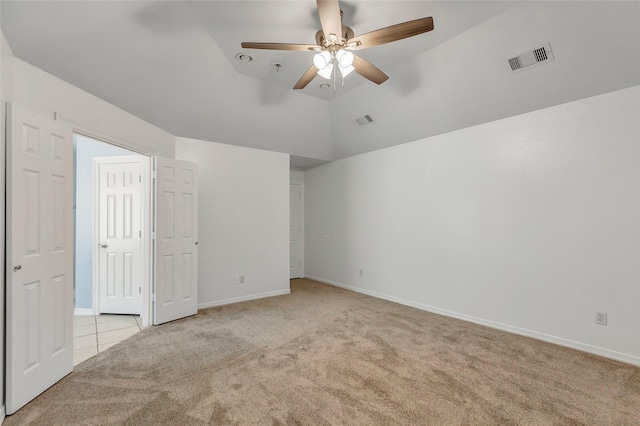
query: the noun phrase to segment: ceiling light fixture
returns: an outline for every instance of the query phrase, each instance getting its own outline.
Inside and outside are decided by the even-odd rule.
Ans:
[[[313,62],[315,67],[318,69],[317,74],[326,79],[331,80],[333,76],[334,88],[335,93],[336,73],[335,69],[339,69],[342,80],[342,87],[344,87],[344,78],[356,69],[353,67],[354,57],[353,53],[340,48],[335,48],[334,46],[330,46],[330,48],[314,55]]]
[[[316,52],[312,64],[294,86],[294,90],[299,90],[305,87],[318,75],[328,79],[333,78],[334,94],[336,85],[336,76],[339,70],[344,88],[344,77],[355,71],[363,77],[377,84],[381,84],[388,79],[387,75],[371,63],[351,52],[385,44],[415,36],[434,30],[433,17],[419,18],[375,30],[359,36],[355,36],[353,29],[342,24],[343,12],[340,8],[339,0],[317,0],[317,9],[322,29],[316,32],[315,40],[316,44],[241,42],[242,49],[256,49]]]
[[[331,85],[327,83],[323,83],[319,85],[319,88],[324,90],[330,88],[331,86]]]

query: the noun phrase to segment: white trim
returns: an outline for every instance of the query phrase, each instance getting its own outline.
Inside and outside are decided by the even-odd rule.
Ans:
[[[640,357],[638,357],[583,343],[514,326],[484,319],[443,309],[374,291],[357,287],[345,285],[337,282],[311,276],[305,276],[309,279],[374,297],[419,309],[425,311],[457,319],[524,336],[570,348],[638,366],[640,366]]]
[[[0,426],[4,421],[4,420],[6,417],[6,413],[5,406],[2,406],[0,410]]]
[[[304,268],[305,270],[305,252],[304,254],[305,241],[304,237],[305,233],[305,224],[304,219],[305,215],[304,206],[304,180],[290,179],[290,185],[299,185],[299,223],[300,227],[299,238],[299,253],[298,253],[300,262],[299,269],[299,277],[295,278],[303,278],[305,275]]]
[[[150,156],[157,155],[157,152],[133,142],[124,139],[120,137],[111,135],[101,130],[97,129],[73,119],[54,112],[54,120],[64,123],[72,127],[73,132],[91,138],[125,149],[133,151],[139,154]]]
[[[265,298],[284,295],[290,294],[290,289],[281,290],[250,295],[232,298],[224,299],[222,300],[198,304],[198,310],[207,308],[225,305]]]
[[[75,308],[74,311],[74,316],[94,316],[94,310],[90,308]]]

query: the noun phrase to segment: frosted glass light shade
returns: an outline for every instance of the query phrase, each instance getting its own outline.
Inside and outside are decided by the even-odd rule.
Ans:
[[[347,68],[351,66],[352,65],[354,60],[354,56],[351,52],[343,50],[339,50],[336,55],[336,57],[338,61],[343,68]]]
[[[351,65],[347,67],[340,66],[340,70],[342,74],[343,77],[345,77],[355,70],[355,68]]]
[[[333,65],[332,63],[328,63],[326,66],[318,71],[318,75],[326,79],[330,79],[332,74],[333,69]]]
[[[313,61],[314,65],[320,70],[324,69],[331,61],[331,55],[328,51],[324,51],[315,55],[314,54]]]

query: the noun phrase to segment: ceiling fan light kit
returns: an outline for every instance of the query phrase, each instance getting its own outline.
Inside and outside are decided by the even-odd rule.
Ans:
[[[342,13],[338,0],[317,0],[317,7],[322,29],[316,33],[316,45],[279,43],[242,42],[242,48],[277,50],[310,51],[317,52],[313,58],[313,64],[295,84],[294,89],[303,89],[318,75],[327,79],[333,78],[335,92],[335,83],[337,70],[339,70],[344,84],[344,77],[355,71],[362,76],[375,83],[380,84],[387,80],[388,76],[372,64],[351,52],[384,44],[421,34],[433,30],[433,19],[429,17],[414,20],[379,29],[356,37],[352,29],[342,24]]]

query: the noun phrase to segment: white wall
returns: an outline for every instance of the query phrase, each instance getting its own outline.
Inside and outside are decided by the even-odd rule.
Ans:
[[[21,105],[52,118],[55,111],[65,118],[79,124],[75,128],[87,129],[97,133],[88,136],[96,136],[103,135],[123,143],[124,147],[133,149],[148,155],[159,155],[172,158],[174,154],[174,136],[84,91],[61,80],[15,57],[13,63],[13,95],[11,100]]]
[[[263,297],[289,293],[289,156],[285,154],[183,138],[176,138],[176,158],[198,163],[199,191],[199,264],[198,270],[199,284],[198,291],[199,307],[206,307]],[[245,275],[247,281],[243,284],[234,284],[233,275]]]
[[[640,86],[626,89],[501,120],[330,163],[305,172],[306,206],[306,275],[413,306],[474,321],[634,363],[640,363]],[[608,311],[608,326],[595,325],[595,311]]]

